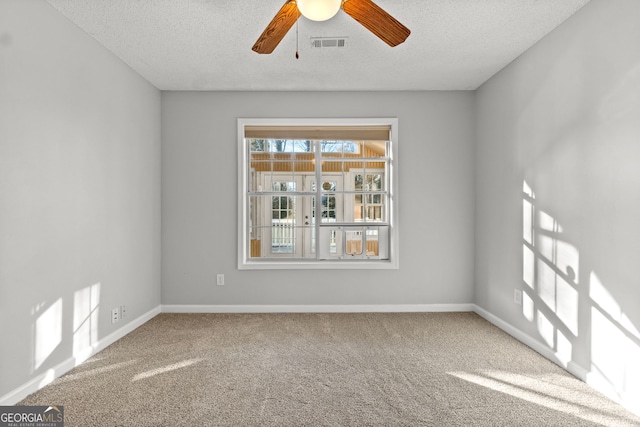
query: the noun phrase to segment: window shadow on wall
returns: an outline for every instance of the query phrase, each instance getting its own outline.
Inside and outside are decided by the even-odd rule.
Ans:
[[[535,328],[540,337],[554,352],[559,361],[566,367],[572,366],[586,371],[588,381],[612,397],[629,402],[640,402],[640,332],[624,309],[625,301],[619,301],[591,265],[581,256],[580,249],[568,236],[560,221],[552,215],[540,208],[534,189],[525,180],[522,193],[523,215],[522,257],[523,285],[522,314]]]

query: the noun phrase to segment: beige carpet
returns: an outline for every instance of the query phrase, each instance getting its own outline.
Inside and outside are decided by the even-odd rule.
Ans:
[[[19,403],[27,405],[64,405],[66,426],[449,426],[539,426],[640,425],[639,419],[473,313],[379,313],[375,314],[161,314],[56,381]]]

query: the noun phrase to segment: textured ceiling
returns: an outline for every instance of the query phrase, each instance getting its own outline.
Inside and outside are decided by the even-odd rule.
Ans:
[[[318,23],[301,18],[298,23],[298,39],[300,58],[296,59],[296,25],[292,28],[272,54],[263,56],[252,51],[251,47],[285,1],[278,0],[47,0],[50,4],[161,90],[470,90],[475,89],[543,37],[590,0],[374,0],[384,9],[413,31],[405,43],[392,49],[342,11],[329,21]],[[348,37],[345,48],[311,48],[310,37]]]

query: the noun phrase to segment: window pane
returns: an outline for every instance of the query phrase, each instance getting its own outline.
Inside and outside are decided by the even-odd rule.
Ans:
[[[345,231],[346,244],[345,253],[348,255],[362,255],[362,242],[363,238],[362,231]]]
[[[323,160],[322,167],[322,172],[342,172],[343,170],[343,162],[341,161]]]
[[[381,206],[372,206],[368,205],[366,209],[367,213],[366,217],[366,221],[381,221],[382,219],[382,210]]]
[[[313,153],[305,152],[298,152],[294,154],[294,171],[299,172],[306,172],[313,173],[315,170],[315,164],[314,157],[315,157]]]
[[[377,229],[373,230],[366,230],[366,256],[379,256],[378,234],[379,234]]]
[[[293,220],[295,216],[295,197],[290,197],[272,196],[272,213],[271,217],[273,220],[278,219],[286,219],[290,218]]]
[[[365,209],[366,214],[365,219],[366,222],[386,222],[386,205],[383,199],[383,203],[367,203]],[[375,196],[369,196],[373,198]]]
[[[366,190],[371,191],[380,191],[384,189],[383,184],[382,175],[380,174],[367,174],[366,183]]]
[[[265,219],[264,214],[266,208],[268,213],[272,203],[272,196],[251,196],[249,199],[249,207],[250,225],[249,240],[250,256],[254,258],[262,257],[266,251],[262,249],[264,239],[268,239],[270,232],[269,227],[274,214],[277,220],[278,211],[270,214],[268,218]]]
[[[363,222],[365,218],[364,203],[365,197],[362,193],[353,195],[354,200],[353,207],[353,218],[354,222]]]
[[[339,187],[343,187],[342,186],[342,182],[344,182],[344,174],[342,173],[342,169],[345,165],[341,162],[326,162],[322,167],[322,174],[321,178],[323,182],[326,181],[335,181],[339,179],[340,183]],[[338,189],[338,191],[342,191],[342,188]],[[329,165],[326,164],[329,163]]]
[[[290,143],[290,141],[284,140],[268,140],[268,151],[272,153],[281,153],[289,151],[290,153],[292,147]]]
[[[283,191],[288,192],[297,190],[296,189],[296,185],[295,181],[289,181],[279,182],[277,181],[272,183],[272,191]]]
[[[363,190],[364,181],[363,179],[363,175],[361,174],[356,174],[354,177],[354,189],[355,191],[359,191]]]
[[[272,155],[273,161],[273,170],[279,172],[287,172],[291,173],[293,170],[293,157],[291,153],[276,153]]]
[[[261,172],[270,171],[272,170],[271,166],[271,162],[272,161],[269,160],[265,161],[252,161],[251,164],[251,168],[253,169],[257,172]]]
[[[320,259],[339,259],[343,254],[342,250],[343,250],[342,244],[343,232],[341,229],[324,226],[320,228]]]
[[[323,154],[327,154],[327,157],[341,157],[348,154],[358,154],[360,150],[358,143],[351,141],[343,141],[337,140],[335,141],[325,140],[320,142],[321,146],[321,150]]]
[[[266,140],[262,139],[251,139],[249,143],[249,147],[250,151],[255,152],[265,152],[267,148],[267,144]]]
[[[293,143],[292,151],[296,153],[308,153],[313,152],[313,145],[312,141],[306,140],[296,140],[291,142]]]
[[[250,258],[261,258],[261,240],[257,237],[261,231],[254,227],[250,228],[250,241],[249,245],[250,249]]]
[[[321,188],[323,192],[329,191],[334,192],[337,190],[337,182],[335,181],[324,181]]]
[[[372,170],[382,170],[386,169],[386,162],[384,161],[373,161],[369,162],[365,162],[365,166],[367,170],[371,171]]]
[[[295,223],[288,221],[273,221],[271,229],[271,252],[275,254],[286,253],[295,253],[295,242],[296,232]]]
[[[313,173],[315,170],[315,163],[312,161],[300,161],[296,159],[293,164],[294,164],[294,171],[296,172],[300,172]]]
[[[322,195],[322,223],[342,222],[344,217],[342,209],[343,203],[343,194],[338,194],[329,193]]]
[[[331,230],[330,233],[329,247],[329,251],[331,255],[336,255],[338,254],[338,250],[337,231],[335,230]]]
[[[363,151],[364,155],[363,157],[371,158],[374,157],[388,157],[387,152],[387,145],[385,141],[366,141],[362,144],[364,145]]]
[[[362,162],[352,161],[348,161],[350,162],[347,162],[345,167],[345,171],[349,172],[349,171],[361,173],[364,169],[365,164]]]

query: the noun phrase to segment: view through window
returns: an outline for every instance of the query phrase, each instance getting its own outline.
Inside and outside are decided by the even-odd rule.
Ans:
[[[309,265],[366,264],[390,264],[392,233],[392,151],[391,124],[359,126],[259,125],[241,124],[241,192],[240,207],[242,212],[240,266],[299,264]]]

